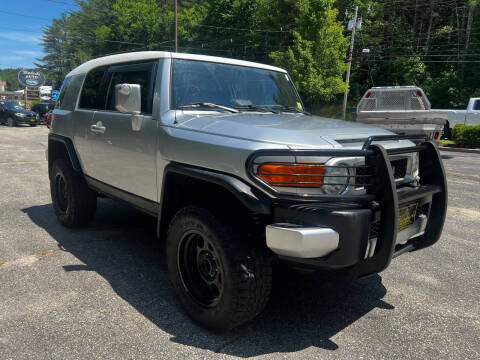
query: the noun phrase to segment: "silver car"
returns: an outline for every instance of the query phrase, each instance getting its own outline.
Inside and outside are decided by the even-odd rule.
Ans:
[[[397,136],[386,130],[362,124],[312,116],[306,111],[288,73],[283,69],[261,64],[224,58],[164,52],[138,52],[105,57],[86,62],[69,73],[65,79],[54,113],[48,146],[49,173],[53,206],[60,222],[69,227],[87,225],[95,215],[98,194],[125,201],[158,219],[157,234],[165,243],[171,281],[180,301],[192,319],[211,330],[228,330],[253,318],[262,311],[270,295],[273,263],[282,262],[296,268],[341,270],[353,279],[377,273],[386,268],[393,257],[430,246],[440,238],[446,212],[447,192],[444,169],[437,148],[422,136]]]

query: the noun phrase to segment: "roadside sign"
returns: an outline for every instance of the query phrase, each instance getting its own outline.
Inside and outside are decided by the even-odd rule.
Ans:
[[[25,96],[26,100],[36,100],[40,99],[40,92],[39,88],[26,88],[25,91]]]
[[[18,76],[18,80],[21,85],[25,87],[38,87],[43,85],[45,81],[45,79],[44,75],[40,72],[36,70],[26,69],[19,71]]]
[[[58,99],[60,92],[59,90],[52,90],[51,93],[51,100],[57,101],[56,100]]]

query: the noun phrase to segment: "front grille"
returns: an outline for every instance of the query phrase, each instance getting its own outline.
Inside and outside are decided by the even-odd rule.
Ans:
[[[401,179],[405,177],[407,172],[408,159],[406,158],[401,158],[403,159],[392,160],[391,163],[392,168],[394,175],[394,179]]]
[[[366,167],[357,167],[356,170],[356,176],[355,181],[358,185],[359,186],[364,186],[370,184],[368,183],[372,183],[368,181],[369,169]]]

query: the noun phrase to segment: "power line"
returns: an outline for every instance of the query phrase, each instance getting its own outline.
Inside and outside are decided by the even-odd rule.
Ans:
[[[72,6],[78,6],[78,4],[76,3],[68,3],[63,1],[57,0],[44,0],[46,1],[58,4],[62,4]]]
[[[237,28],[231,27],[226,27],[209,25],[197,24],[193,24],[190,26],[194,26],[218,29],[230,30],[241,31],[263,32],[268,33],[290,33],[293,31],[291,30],[278,30],[258,29]]]
[[[8,27],[1,27],[0,25],[0,29],[5,30],[14,31],[25,32],[38,34],[43,32],[42,31],[40,28],[38,31],[36,31],[29,29],[12,28]]]
[[[401,3],[405,3],[402,0],[401,2],[388,4],[390,3],[387,3],[383,5],[390,7],[389,8],[385,7],[382,9],[395,10],[402,10],[402,9],[407,10],[414,9],[429,8],[433,7],[428,3],[424,4],[410,5],[399,6],[395,4]],[[447,8],[451,7],[448,5],[453,5],[457,4],[451,1],[445,1],[443,2],[438,2],[434,4],[435,9],[436,8]],[[465,6],[460,6],[463,7]]]
[[[380,59],[374,60],[369,60],[367,59],[362,61],[373,62],[387,62],[396,63],[394,62],[403,63],[455,63],[480,63],[480,60],[427,60],[406,60],[408,59],[402,60],[397,59],[393,60]],[[363,60],[358,60],[355,62],[360,62]]]
[[[0,9],[0,13],[4,13],[9,15],[18,16],[29,18],[37,19],[41,20],[45,20],[50,21],[51,19],[41,17],[30,15],[14,12],[7,11],[1,10]]]

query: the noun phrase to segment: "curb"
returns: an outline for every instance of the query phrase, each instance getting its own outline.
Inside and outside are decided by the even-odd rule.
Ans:
[[[452,152],[471,153],[480,154],[480,149],[472,149],[462,148],[448,147],[438,146],[439,150],[444,151]]]

